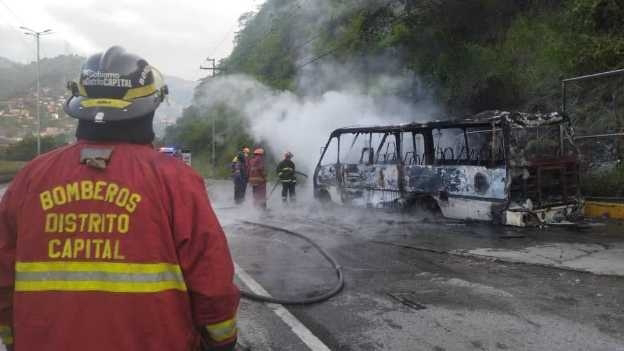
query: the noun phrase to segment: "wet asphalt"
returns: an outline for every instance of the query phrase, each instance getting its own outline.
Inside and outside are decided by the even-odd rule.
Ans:
[[[243,219],[279,226],[307,235],[329,251],[343,266],[346,284],[343,292],[329,301],[309,306],[287,307],[296,317],[331,350],[624,350],[624,278],[592,274],[525,264],[508,263],[455,255],[448,251],[481,248],[514,248],[553,242],[598,243],[605,246],[624,240],[622,226],[616,223],[582,229],[572,228],[521,229],[449,220],[426,213],[398,213],[379,210],[346,208],[307,201],[305,191],[298,203],[283,206],[277,194],[272,195],[267,212],[257,211],[247,204],[237,208],[231,206],[229,184],[218,182],[209,184],[209,192],[228,238],[234,260],[273,296],[289,297],[308,296],[330,289],[337,279],[330,266],[310,245],[282,233],[241,223]],[[241,334],[244,345],[253,350],[309,350],[278,317],[262,305],[245,301],[241,310]]]

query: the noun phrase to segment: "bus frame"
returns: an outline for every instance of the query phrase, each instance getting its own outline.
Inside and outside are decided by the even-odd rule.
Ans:
[[[347,127],[334,130],[323,148],[313,176],[314,194],[317,199],[355,206],[379,208],[402,208],[417,205],[438,210],[447,218],[467,220],[480,220],[516,226],[526,226],[574,222],[579,217],[583,206],[579,182],[579,155],[573,141],[573,130],[567,117],[559,113],[527,113],[500,111],[486,111],[467,119],[366,127]]]

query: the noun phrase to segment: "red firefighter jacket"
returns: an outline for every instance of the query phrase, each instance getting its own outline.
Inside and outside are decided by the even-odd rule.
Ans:
[[[249,170],[249,182],[253,185],[260,185],[266,183],[266,174],[264,164],[264,160],[263,156],[259,155],[255,155],[250,161]]]
[[[214,346],[230,343],[236,338],[235,313],[239,300],[239,291],[233,283],[233,264],[224,234],[207,198],[203,180],[180,160],[157,152],[148,145],[80,142],[46,154],[29,163],[16,177],[0,202],[0,336],[16,350],[108,351],[112,350],[143,351],[153,350],[194,351],[199,345],[198,329],[209,335]],[[113,148],[107,168],[101,169],[80,163],[82,149]]]

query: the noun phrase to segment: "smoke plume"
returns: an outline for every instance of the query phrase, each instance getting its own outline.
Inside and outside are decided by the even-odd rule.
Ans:
[[[365,88],[352,74],[347,67],[336,65],[323,65],[314,72],[314,79],[304,74],[299,77],[300,87],[299,94],[288,91],[276,91],[247,76],[240,75],[218,76],[205,85],[197,103],[208,108],[221,104],[240,111],[249,123],[249,133],[279,159],[285,150],[292,151],[298,163],[310,169],[318,159],[320,150],[327,140],[331,131],[339,127],[363,125],[394,124],[428,120],[440,111],[428,99],[412,102],[396,96],[392,93],[403,89],[407,86],[414,86],[415,77],[378,76]]]

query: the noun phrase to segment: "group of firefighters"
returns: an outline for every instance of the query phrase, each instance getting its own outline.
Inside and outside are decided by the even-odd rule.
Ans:
[[[234,185],[234,200],[236,204],[241,204],[245,199],[246,190],[248,182],[252,187],[253,201],[255,206],[265,209],[267,208],[267,177],[264,156],[265,152],[263,148],[256,148],[253,153],[253,157],[249,157],[250,149],[244,146],[241,151],[236,155],[232,161],[231,166],[232,177]],[[296,175],[295,165],[292,160],[293,154],[288,151],[284,154],[284,158],[277,166],[276,171],[279,181],[282,185],[282,200],[284,203],[293,202],[297,199],[295,189],[297,180]]]

